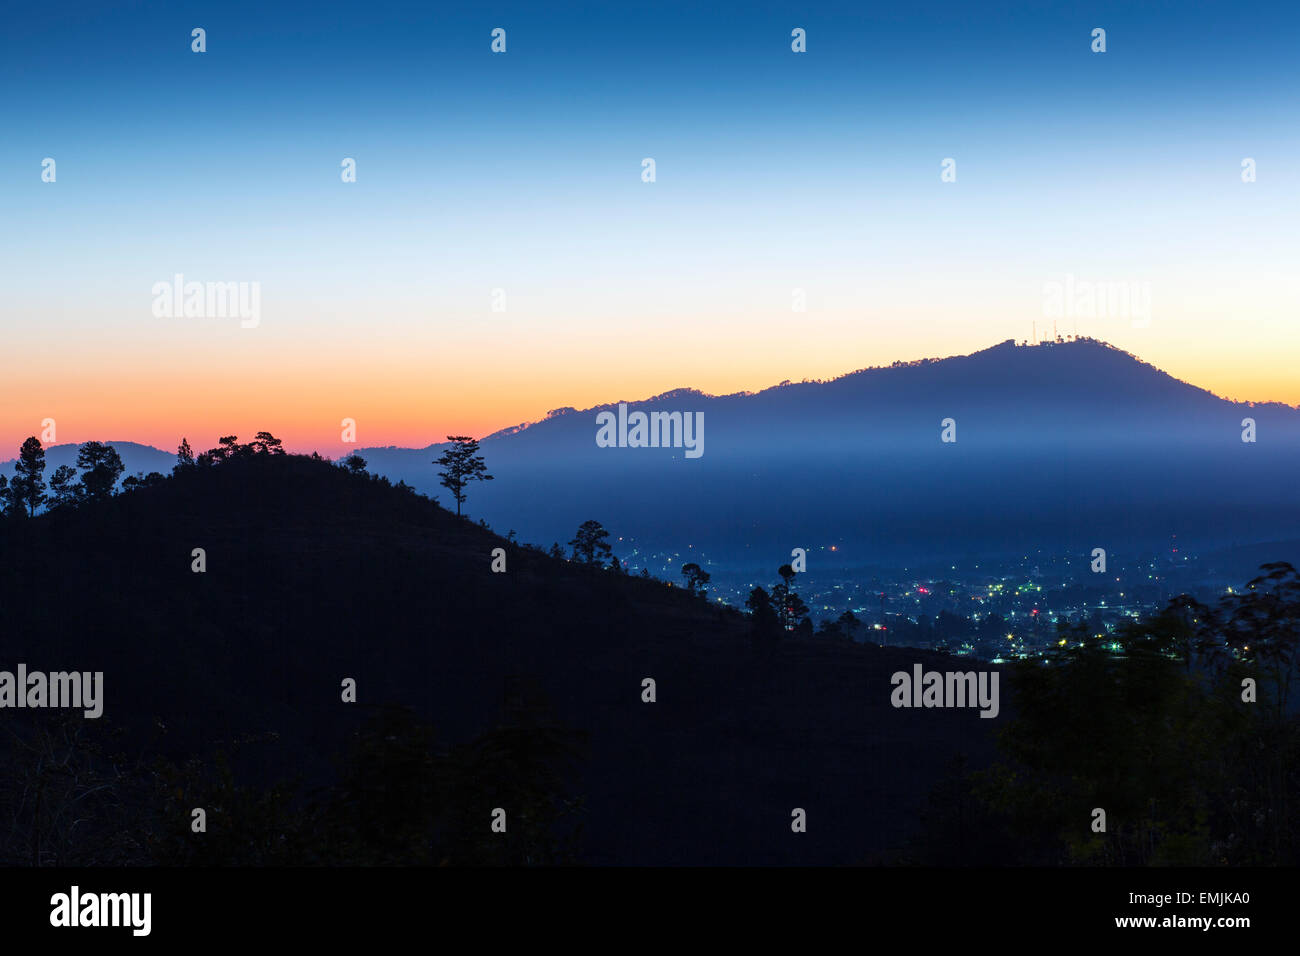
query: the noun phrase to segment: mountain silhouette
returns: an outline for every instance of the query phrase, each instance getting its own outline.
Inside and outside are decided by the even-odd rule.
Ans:
[[[1011,554],[1028,549],[1086,552],[1097,546],[1159,549],[1173,533],[1189,546],[1216,547],[1300,532],[1300,506],[1287,488],[1300,465],[1300,411],[1285,405],[1234,403],[1175,378],[1106,343],[1084,339],[1025,347],[1009,341],[970,355],[861,370],[827,382],[786,383],[754,393],[714,396],[684,388],[626,405],[632,411],[703,413],[703,454],[690,460],[681,448],[603,448],[596,446],[597,415],[619,405],[558,410],[539,422],[501,430],[481,442],[495,482],[474,490],[475,512],[534,541],[555,540],[590,511],[642,548],[680,552],[688,545],[722,562],[766,566],[793,547],[836,543],[843,561],[886,563],[957,554]],[[373,471],[435,495],[439,491],[433,461],[443,445],[420,449],[368,448],[359,450]],[[1255,420],[1257,442],[1242,442],[1244,418]],[[956,441],[941,442],[942,422],[954,421]]]

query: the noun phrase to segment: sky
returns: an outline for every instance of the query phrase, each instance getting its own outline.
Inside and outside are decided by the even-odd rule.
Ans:
[[[561,4],[72,2],[54,7],[7,4],[0,43],[0,251],[5,286],[0,321],[0,458],[54,418],[58,443],[95,439],[209,447],[220,435],[272,430],[292,449],[342,454],[342,420],[355,420],[358,445],[424,446],[450,433],[482,435],[568,407],[638,399],[683,386],[723,394],[914,358],[950,355],[1057,332],[1102,338],[1183,379],[1232,399],[1300,404],[1300,198],[1298,11],[1278,3]],[[184,282],[240,282],[259,293],[258,317],[158,315],[158,287]],[[206,52],[192,52],[193,28],[206,30]],[[793,29],[806,31],[806,53],[791,51]],[[505,29],[506,52],[491,51],[493,29]],[[1094,28],[1105,29],[1106,52],[1092,52]],[[355,160],[356,182],[340,176],[346,158]],[[1109,290],[1091,307],[1081,290]]]

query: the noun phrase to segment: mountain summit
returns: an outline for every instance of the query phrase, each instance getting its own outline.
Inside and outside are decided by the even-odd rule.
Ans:
[[[690,544],[725,561],[789,553],[791,546],[840,542],[854,560],[900,561],[948,553],[1011,553],[1025,548],[1090,549],[1101,544],[1160,547],[1172,533],[1206,545],[1276,538],[1277,523],[1300,527],[1296,503],[1285,489],[1300,463],[1300,411],[1281,404],[1253,405],[1224,400],[1100,341],[1081,339],[1026,346],[1007,341],[967,356],[912,361],[856,371],[830,381],[785,383],[752,393],[717,396],[683,388],[626,404],[625,415],[703,415],[703,454],[692,461],[677,447],[598,447],[598,415],[619,410],[620,401],[580,410],[559,409],[540,422],[500,431],[482,442],[497,481],[477,494],[476,512],[533,540],[550,540],[591,513],[642,547],[680,551]],[[435,446],[423,450],[366,449],[361,452],[375,471],[436,494]],[[1255,442],[1242,441],[1247,418],[1255,422]]]

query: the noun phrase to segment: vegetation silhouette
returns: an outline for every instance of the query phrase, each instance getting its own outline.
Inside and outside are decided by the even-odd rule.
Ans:
[[[448,441],[452,443],[446,452],[432,463],[447,469],[439,473],[440,483],[451,492],[456,503],[458,516],[467,497],[467,485],[474,481],[486,481],[493,480],[493,475],[487,474],[484,458],[478,454],[479,444],[477,440],[467,436],[449,436]]]
[[[609,532],[595,519],[584,521],[569,544],[572,549],[573,560],[579,560],[588,565],[598,564],[612,557],[612,547],[608,542]]]
[[[711,578],[710,574],[702,569],[698,563],[690,562],[682,566],[681,571],[686,583],[687,590],[702,597],[706,596],[707,586]]]
[[[983,770],[956,769],[932,796],[923,837],[913,848],[913,862],[945,864],[1292,866],[1300,862],[1300,725],[1290,691],[1300,660],[1300,576],[1290,564],[1274,562],[1241,590],[1226,594],[1214,608],[1180,595],[1158,614],[1131,623],[1116,635],[1098,636],[1084,625],[1063,626],[1060,646],[1046,661],[1020,662],[1009,671],[1016,713],[998,735],[1002,760]],[[1105,832],[1092,827],[1094,809],[1105,810]]]

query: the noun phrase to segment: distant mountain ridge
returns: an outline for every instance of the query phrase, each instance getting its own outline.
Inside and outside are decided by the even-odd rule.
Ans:
[[[809,407],[811,395],[919,401],[932,406],[946,390],[955,406],[967,408],[1020,401],[1018,396],[992,390],[1000,383],[1018,381],[1026,388],[1050,388],[1052,400],[1125,407],[1135,399],[1158,403],[1163,408],[1172,402],[1188,408],[1188,402],[1201,410],[1229,406],[1280,415],[1280,422],[1293,421],[1286,413],[1300,414],[1300,409],[1278,402],[1236,402],[1179,379],[1136,356],[1100,340],[1080,338],[1025,346],[1009,340],[967,355],[911,360],[859,369],[828,380],[787,381],[759,390],[714,395],[691,387],[676,388],[642,399],[621,399],[579,410],[571,406],[551,410],[544,418],[499,429],[481,440],[483,444],[515,437],[554,425],[581,420],[584,429],[599,411],[616,409],[620,403],[639,409],[655,403],[677,404],[685,400],[741,406],[750,399],[755,412],[784,403],[799,409]],[[363,457],[401,451],[419,455],[440,450],[446,443],[434,442],[425,447],[377,446],[357,450]]]
[[[1083,339],[1026,346],[1007,341],[969,355],[905,362],[857,371],[826,382],[783,383],[760,391],[716,396],[687,388],[625,403],[628,411],[704,412],[704,455],[689,462],[678,448],[597,448],[597,414],[618,409],[618,401],[582,410],[556,409],[543,420],[496,431],[481,442],[496,482],[472,488],[469,511],[531,540],[563,542],[589,516],[647,547],[674,549],[692,544],[728,561],[757,553],[788,556],[791,547],[835,541],[849,545],[844,558],[930,556],[951,552],[1008,553],[1028,547],[1077,548],[1096,538],[1131,544],[1163,542],[1170,533],[1209,546],[1300,533],[1300,515],[1284,487],[1300,465],[1300,410],[1280,403],[1237,403],[1178,379],[1105,342]],[[443,445],[436,443],[422,449],[362,448],[371,470],[435,495],[441,492],[433,462]],[[1242,442],[1244,418],[1255,419],[1257,442]],[[941,425],[951,418],[955,442],[941,442]]]

